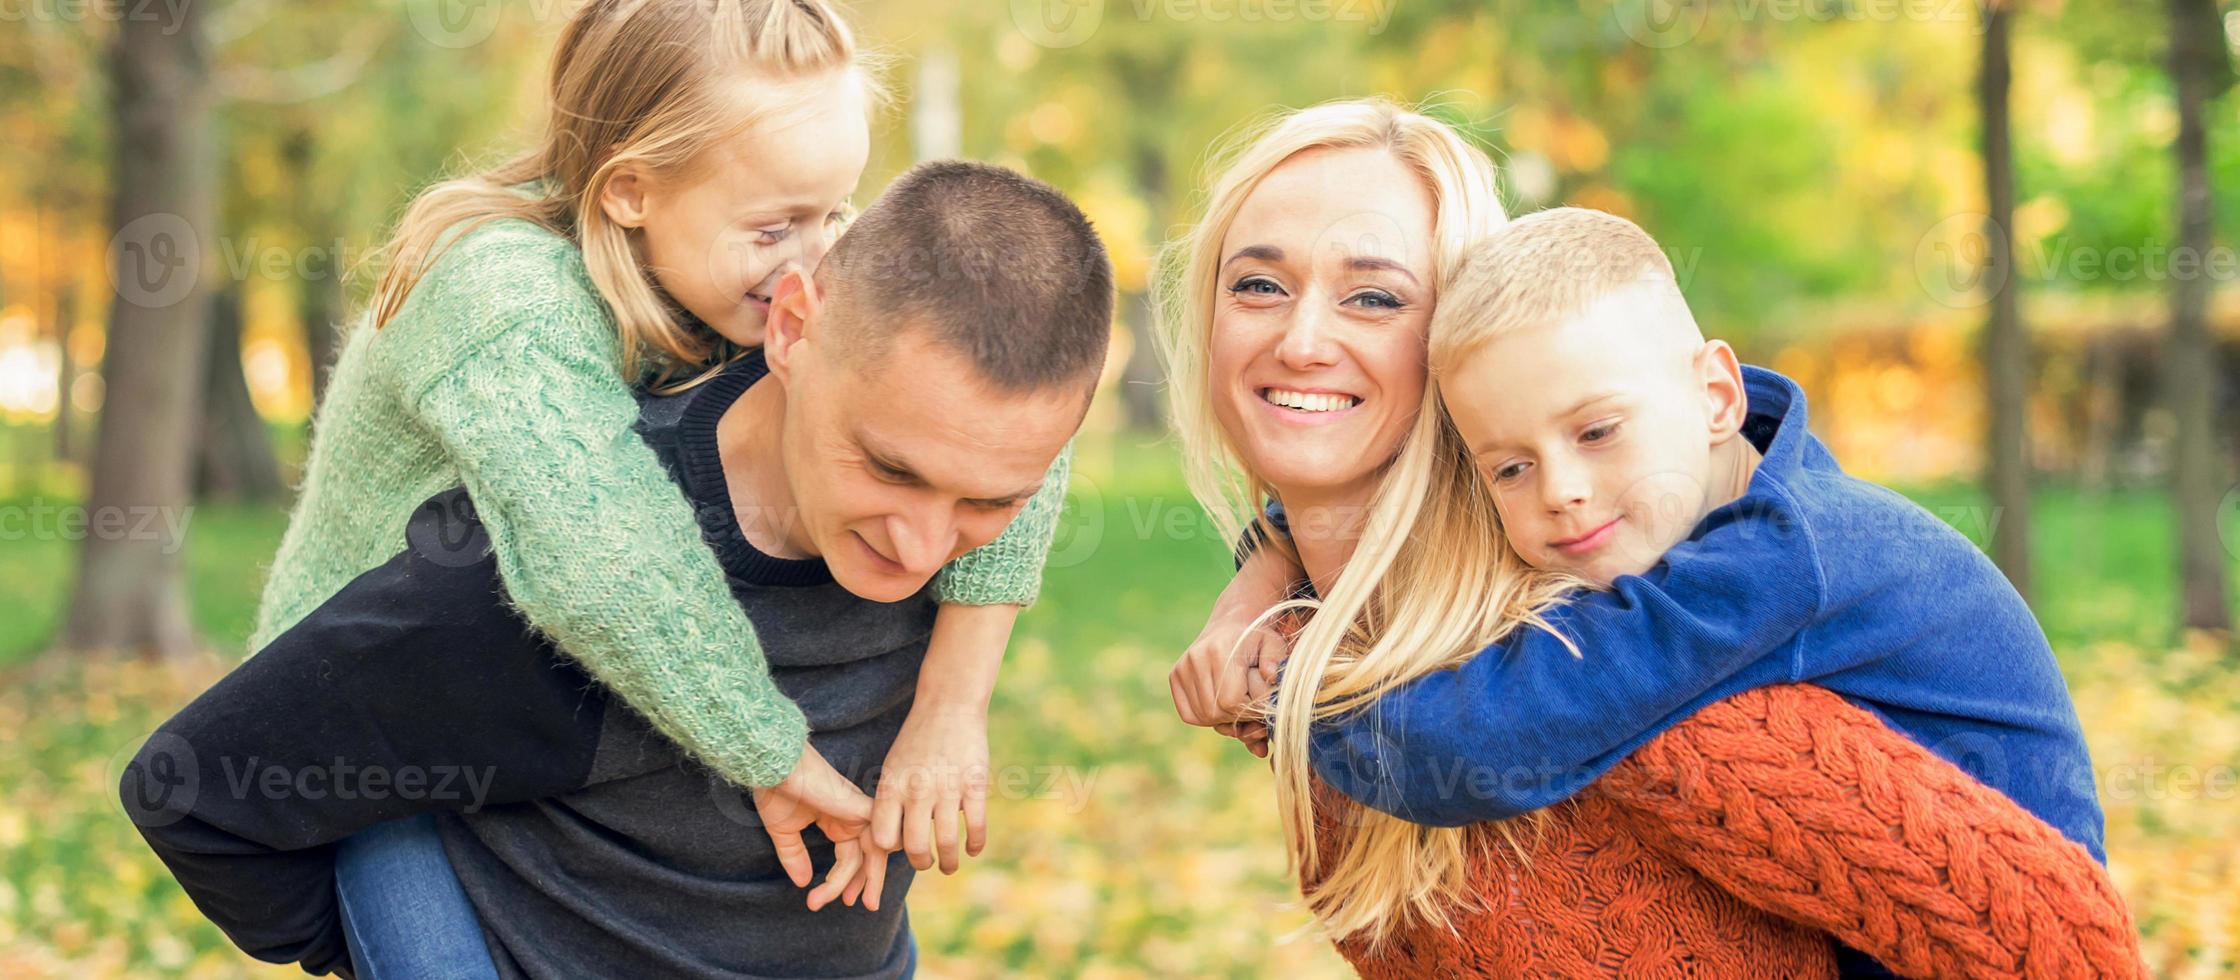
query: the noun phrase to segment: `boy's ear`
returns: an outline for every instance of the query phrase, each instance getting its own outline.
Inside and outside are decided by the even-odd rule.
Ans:
[[[1711,445],[1720,445],[1739,434],[1747,418],[1747,396],[1738,359],[1730,345],[1721,340],[1709,340],[1700,347],[1695,356],[1697,372],[1704,386],[1709,410]]]
[[[599,206],[607,218],[616,225],[629,229],[641,228],[646,221],[648,181],[634,167],[622,166],[600,189]]]
[[[769,370],[784,382],[790,375],[799,344],[813,332],[822,310],[821,294],[814,279],[798,268],[784,273],[773,291],[769,313],[766,320],[765,357]]]

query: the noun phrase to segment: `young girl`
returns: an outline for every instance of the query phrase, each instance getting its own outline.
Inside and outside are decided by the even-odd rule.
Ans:
[[[757,788],[758,807],[794,806],[859,830],[872,818],[872,802],[808,746],[802,712],[774,686],[761,651],[682,495],[634,431],[633,385],[685,377],[761,341],[772,286],[789,270],[814,266],[834,234],[866,161],[869,109],[877,94],[844,21],[824,0],[590,0],[562,31],[551,74],[549,129],[538,147],[490,171],[430,188],[413,203],[396,231],[368,319],[347,341],[319,416],[302,492],[267,582],[252,644],[261,648],[351,581],[400,549],[407,519],[428,496],[463,482],[489,532],[511,601],[536,626],[682,748],[734,783]],[[941,612],[916,706],[886,770],[958,773],[985,764],[984,709],[1016,611],[1033,600],[1068,471],[1063,458],[1001,539],[952,563],[937,581]],[[941,862],[953,871],[955,808],[966,809],[969,854],[981,847],[980,811],[953,778],[916,782],[948,791],[881,807],[890,843],[897,823],[945,817]],[[913,862],[931,864],[921,827],[909,833]]]

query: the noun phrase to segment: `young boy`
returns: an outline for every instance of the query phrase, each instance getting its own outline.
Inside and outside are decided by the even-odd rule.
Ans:
[[[1371,708],[1316,731],[1312,748],[1317,775],[1364,804],[1418,823],[1448,826],[1513,817],[1567,799],[1646,741],[1708,703],[1759,685],[1809,681],[1839,694],[2016,801],[2105,862],[2093,773],[2074,708],[2045,637],[2021,597],[1972,543],[1900,494],[1845,474],[1808,428],[1804,395],[1789,378],[1739,363],[1727,343],[1703,338],[1656,243],[1635,224],[1601,212],[1565,207],[1524,217],[1475,246],[1436,316],[1431,359],[1447,410],[1478,462],[1510,547],[1535,568],[1572,574],[1591,587],[1551,613],[1552,632],[1522,629],[1457,668],[1429,675],[1380,697]]]

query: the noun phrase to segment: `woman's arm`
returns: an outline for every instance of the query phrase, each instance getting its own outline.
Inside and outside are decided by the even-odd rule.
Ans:
[[[2136,977],[2146,975],[2131,914],[2107,874],[2086,850],[2010,800],[1833,693],[1808,685],[1780,685],[1737,694],[1711,704],[1644,745],[1588,789],[1620,804],[1642,838],[1748,904],[1829,933],[1904,975],[1946,977]]]

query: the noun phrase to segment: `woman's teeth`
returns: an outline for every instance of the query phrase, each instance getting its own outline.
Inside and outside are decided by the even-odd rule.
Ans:
[[[1349,408],[1359,403],[1359,399],[1344,394],[1310,393],[1271,388],[1262,390],[1261,397],[1266,401],[1279,406],[1310,413],[1336,411]]]

